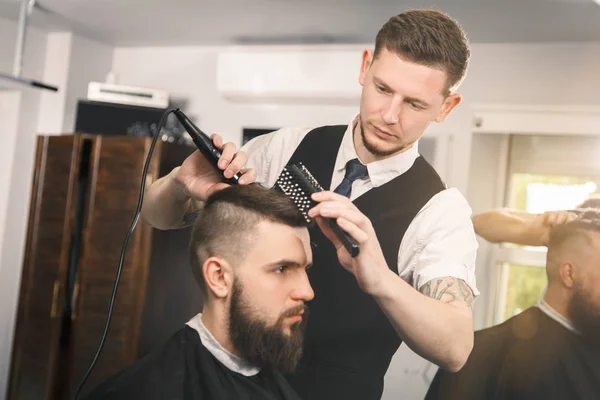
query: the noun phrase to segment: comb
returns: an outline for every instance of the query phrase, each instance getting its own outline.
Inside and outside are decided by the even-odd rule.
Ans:
[[[312,220],[308,215],[308,211],[318,203],[311,199],[312,194],[323,190],[322,187],[309,171],[301,162],[297,164],[289,165],[284,168],[274,185],[274,189],[285,194],[293,201],[308,223],[310,224]],[[352,257],[356,257],[360,253],[360,248],[357,242],[350,235],[340,228],[334,219],[324,218],[333,231],[343,244],[346,249]]]

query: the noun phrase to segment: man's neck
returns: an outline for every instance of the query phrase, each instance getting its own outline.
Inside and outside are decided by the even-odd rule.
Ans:
[[[568,299],[566,299],[566,295],[559,290],[550,286],[549,286],[543,298],[546,303],[566,320],[571,321],[568,311]]]
[[[202,313],[202,321],[207,329],[218,343],[226,350],[232,354],[239,357],[238,353],[235,349],[229,338],[230,334],[229,336],[227,329],[228,324],[223,317],[217,317],[215,312],[209,308],[205,308]]]
[[[214,316],[221,314],[217,313],[212,313],[205,308],[204,313],[197,315],[188,322],[187,325],[198,332],[202,345],[211,353],[213,357],[230,370],[245,376],[253,376],[260,372],[260,368],[235,354],[232,345],[226,338],[228,337],[227,332],[219,328],[219,326],[227,326],[223,323],[219,323]]]

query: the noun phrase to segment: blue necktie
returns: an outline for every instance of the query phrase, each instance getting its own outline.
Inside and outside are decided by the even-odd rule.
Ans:
[[[349,198],[352,190],[352,183],[357,179],[363,178],[369,175],[368,174],[367,167],[361,163],[358,159],[353,159],[348,161],[345,168],[346,170],[345,175],[342,181],[334,191],[335,192]]]

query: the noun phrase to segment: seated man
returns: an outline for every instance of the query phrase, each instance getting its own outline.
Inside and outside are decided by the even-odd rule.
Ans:
[[[233,186],[215,193],[209,198],[194,225],[190,247],[193,271],[204,298],[203,312],[190,320],[185,327],[177,332],[160,348],[144,357],[97,388],[88,398],[93,399],[243,399],[300,400],[280,373],[293,371],[302,353],[304,328],[307,318],[305,302],[311,300],[314,295],[305,270],[312,262],[309,235],[304,218],[289,198],[256,185],[245,186]]]
[[[547,292],[537,305],[497,326],[476,332],[474,348],[464,368],[455,375],[439,370],[426,396],[426,400],[445,399],[598,399],[600,395],[600,211],[585,212],[574,220],[554,227],[549,238],[546,270],[548,278]]]

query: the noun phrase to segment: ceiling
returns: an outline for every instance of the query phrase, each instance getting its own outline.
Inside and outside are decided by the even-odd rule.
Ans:
[[[372,43],[378,29],[389,17],[409,8],[435,8],[448,13],[462,24],[472,42],[535,42],[600,41],[600,5],[593,0],[429,0],[415,1],[393,0],[127,0],[39,0],[31,18],[31,24],[44,30],[53,31],[68,29],[115,46],[208,45],[217,44],[302,44],[325,43]],[[0,0],[0,17],[17,20],[20,0]]]

